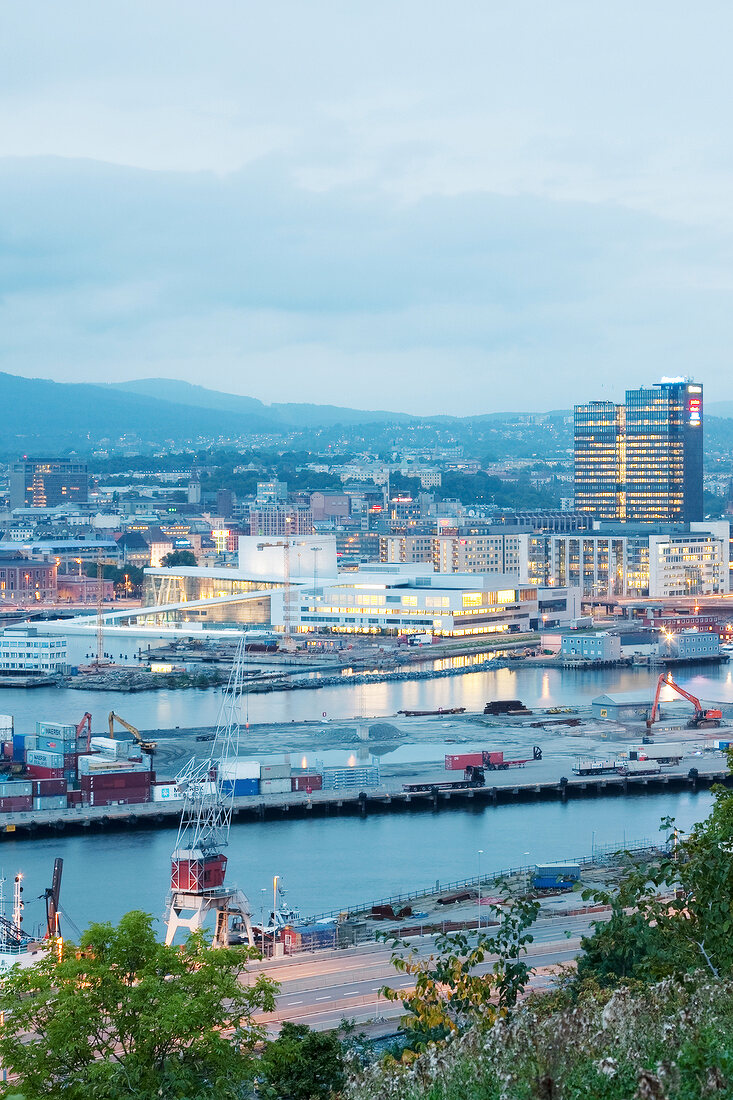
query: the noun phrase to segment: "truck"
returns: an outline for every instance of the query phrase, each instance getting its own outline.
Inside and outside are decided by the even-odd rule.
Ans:
[[[661,770],[659,763],[649,760],[639,761],[630,760],[617,763],[616,771],[618,775],[625,776],[645,776],[658,775]]]
[[[513,767],[520,767],[531,761],[538,761],[542,759],[542,749],[536,745],[532,749],[532,757],[513,759],[505,759],[503,751],[497,750],[480,750],[475,752],[462,754],[446,754],[445,759],[445,770],[461,770],[470,766],[483,768],[488,771],[499,770],[506,770]]]
[[[485,775],[483,767],[468,765],[464,771],[464,779],[455,781],[421,782],[409,784],[403,784],[402,790],[409,793],[431,793],[441,791],[461,790],[475,788],[481,788],[485,786]]]

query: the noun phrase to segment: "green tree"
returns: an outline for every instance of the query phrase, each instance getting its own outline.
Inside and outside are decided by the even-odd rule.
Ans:
[[[82,937],[79,945],[64,943],[60,960],[52,950],[34,967],[12,970],[0,985],[0,1004],[6,1019],[0,1034],[0,1060],[18,1080],[2,1094],[21,1091],[27,1100],[108,1100],[170,1098],[233,1100],[243,1095],[243,1084],[254,1071],[253,1047],[263,1036],[263,1029],[253,1022],[254,1011],[273,1011],[276,986],[262,975],[249,987],[240,982],[247,960],[257,954],[248,948],[212,949],[201,932],[190,936],[183,947],[166,947],[157,941],[151,916],[135,910],[123,917],[118,926],[94,923]]]
[[[611,929],[598,922],[593,935],[580,943],[585,953],[578,964],[580,977],[591,976],[606,984],[631,976],[644,980],[681,975],[702,968],[715,977],[733,975],[733,795],[733,790],[717,785],[713,808],[708,818],[692,827],[690,834],[680,839],[673,819],[664,819],[661,828],[667,833],[664,853],[653,862],[631,861],[615,892],[587,891],[582,895],[612,906]]]
[[[337,1032],[314,1032],[307,1026],[285,1021],[278,1037],[266,1045],[259,1066],[260,1085],[257,1093],[268,1100],[326,1100],[343,1089],[346,1082],[343,1048]]]
[[[527,945],[534,940],[530,930],[538,914],[541,905],[534,899],[520,898],[506,906],[490,906],[488,917],[498,922],[491,932],[442,934],[435,938],[436,953],[426,958],[419,955],[416,949],[399,941],[391,960],[397,970],[415,978],[415,990],[396,990],[386,987],[382,991],[386,999],[393,1001],[401,1000],[408,1012],[402,1024],[412,1042],[420,1045],[430,1040],[441,1040],[453,1033],[462,1032],[475,1024],[490,1025],[514,1007],[532,972],[526,961]],[[497,956],[487,970],[482,966],[489,955]]]
[[[180,566],[185,567],[197,565],[195,554],[191,551],[187,550],[176,550],[168,553],[161,560],[161,565],[165,567],[173,567]]]

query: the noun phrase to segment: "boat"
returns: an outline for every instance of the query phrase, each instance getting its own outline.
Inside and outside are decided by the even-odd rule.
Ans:
[[[5,908],[5,878],[0,876],[0,977],[12,969],[15,965],[25,968],[33,965],[41,960],[48,946],[47,941],[40,941],[22,928],[23,892],[23,875],[19,873],[14,877],[13,892],[13,903],[12,918],[7,918]]]
[[[441,716],[459,714],[465,713],[465,707],[455,707],[453,708],[439,708],[435,710],[401,710],[397,712],[407,717],[428,716]]]

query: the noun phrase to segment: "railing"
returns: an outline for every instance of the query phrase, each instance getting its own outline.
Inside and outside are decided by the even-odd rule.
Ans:
[[[345,905],[333,910],[321,912],[307,919],[314,921],[331,917],[337,917],[342,911],[354,915],[369,913],[373,906],[401,904],[427,897],[439,892],[449,893],[472,887],[484,886],[500,880],[515,877],[527,877],[534,874],[534,864],[530,865],[520,865],[496,871],[489,871],[481,875],[445,883],[438,881],[432,886],[374,900],[366,904],[362,903],[352,906]],[[591,855],[586,855],[553,861],[563,863],[577,863],[584,867],[604,862],[608,857],[620,851],[635,853],[658,850],[664,846],[661,840],[656,842],[650,838],[643,838],[635,841],[595,846]]]

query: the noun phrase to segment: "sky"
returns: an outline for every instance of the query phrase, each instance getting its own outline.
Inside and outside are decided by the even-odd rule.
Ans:
[[[245,0],[67,0],[62,4],[26,0],[0,6],[0,371],[67,382],[174,378],[269,401],[304,401],[429,414],[565,408],[577,400],[622,398],[623,389],[680,374],[705,382],[707,401],[733,399],[729,365],[733,336],[733,151],[730,60],[733,6],[722,1],[590,4],[585,0],[451,0],[249,2]]]

